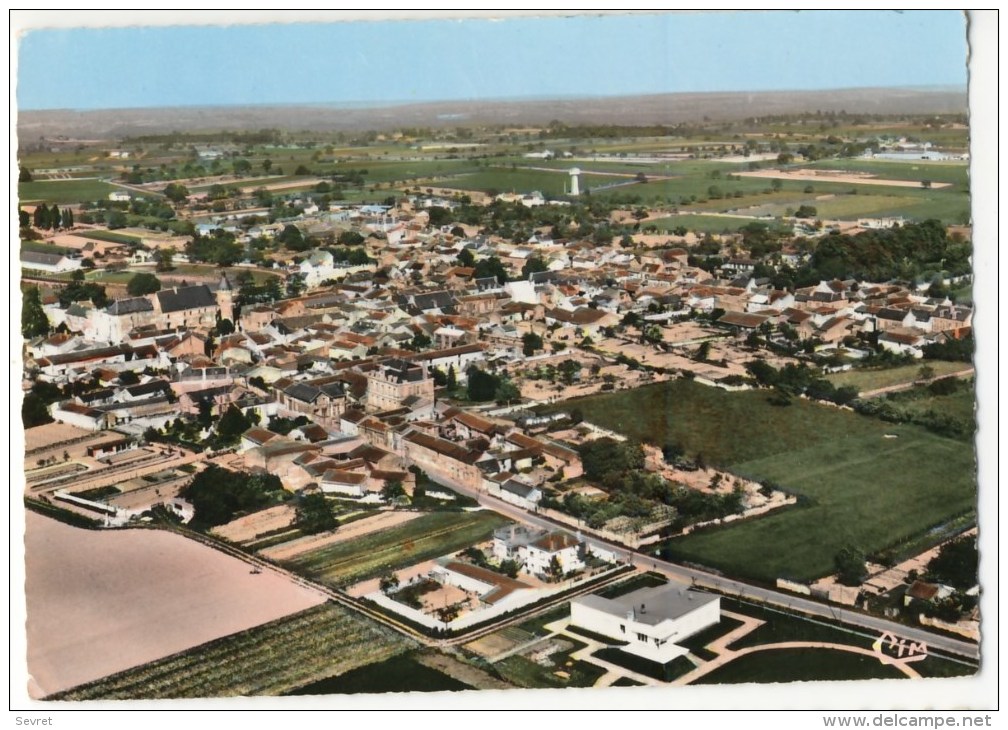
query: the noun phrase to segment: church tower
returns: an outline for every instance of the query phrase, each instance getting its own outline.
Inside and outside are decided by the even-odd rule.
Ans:
[[[237,325],[234,320],[234,291],[225,273],[223,272],[216,291],[216,299],[221,318],[226,319]]]

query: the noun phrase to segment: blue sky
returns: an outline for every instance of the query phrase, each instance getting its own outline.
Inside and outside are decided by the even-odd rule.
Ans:
[[[229,104],[404,102],[465,99],[619,95],[673,92],[813,89],[876,86],[966,86],[966,23],[961,11],[755,11],[646,14],[573,17],[262,24],[255,25],[37,28],[27,30],[19,39],[17,100],[21,109],[71,108],[80,109]]]

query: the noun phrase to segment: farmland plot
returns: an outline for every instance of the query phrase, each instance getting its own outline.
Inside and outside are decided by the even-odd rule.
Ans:
[[[508,521],[492,511],[455,513],[447,512],[426,514],[410,522],[363,536],[358,540],[331,545],[300,555],[284,564],[295,571],[327,584],[337,587],[459,550],[489,538],[494,530]]]
[[[296,688],[395,656],[415,647],[413,642],[333,603],[327,603],[286,618],[205,644],[196,648],[63,693],[53,699],[70,700],[187,698],[265,695],[277,696]]]

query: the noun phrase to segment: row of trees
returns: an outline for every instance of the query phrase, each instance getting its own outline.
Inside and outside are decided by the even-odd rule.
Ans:
[[[786,405],[790,403],[790,398],[803,395],[815,400],[825,400],[841,405],[851,404],[858,396],[857,389],[849,386],[837,387],[824,378],[816,371],[804,364],[789,363],[779,370],[774,368],[763,360],[757,359],[746,364],[746,368],[761,386],[775,389],[773,403],[777,405]]]
[[[68,229],[73,227],[75,222],[73,211],[69,208],[60,209],[57,205],[48,206],[44,201],[36,207],[33,214],[30,218],[28,213],[19,209],[19,226],[24,229],[30,224],[41,230],[47,230]]]

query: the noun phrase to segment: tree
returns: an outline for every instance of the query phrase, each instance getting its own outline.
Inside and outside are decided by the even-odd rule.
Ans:
[[[212,464],[196,475],[191,483],[180,492],[181,496],[192,503],[195,511],[193,524],[197,529],[211,527],[229,522],[239,512],[251,512],[274,503],[276,499],[285,493],[282,482],[275,474],[236,472]]]
[[[566,385],[572,385],[579,375],[583,365],[579,362],[571,359],[567,359],[560,363],[557,369],[560,375],[561,381]]]
[[[295,507],[295,523],[299,530],[306,534],[315,534],[321,532],[337,529],[338,523],[331,506],[323,493],[316,493],[302,496]]]
[[[960,589],[969,589],[977,583],[979,558],[976,540],[971,536],[964,536],[952,540],[941,547],[937,556],[930,561],[927,566],[927,573],[929,577],[936,581],[947,584]]]
[[[44,399],[37,395],[33,390],[25,394],[22,404],[21,415],[24,428],[30,428],[54,422],[49,413],[48,406]]]
[[[406,496],[406,493],[402,481],[398,480],[386,480],[381,492],[382,499],[387,503],[392,503]]]
[[[106,224],[109,229],[117,229],[126,227],[127,223],[126,215],[122,211],[114,210],[108,212],[106,218]]]
[[[26,288],[22,296],[22,304],[21,323],[23,336],[27,339],[48,335],[51,329],[50,324],[42,306],[39,287],[33,285]]]
[[[236,405],[232,403],[217,422],[217,438],[222,446],[230,446],[237,443],[244,433],[253,427],[255,411],[252,411],[252,415],[247,415]]]
[[[31,216],[25,211],[19,208],[18,212],[19,220],[19,228],[28,228],[31,224]]]
[[[513,401],[517,401],[521,399],[521,395],[519,390],[516,385],[507,379],[502,379],[495,392],[494,399],[496,402],[509,404]]]
[[[433,206],[427,208],[428,216],[428,221],[430,226],[439,228],[451,221],[452,215],[449,210],[441,206]]]
[[[469,267],[473,267],[475,263],[475,258],[471,250],[467,248],[463,248],[458,255],[456,261],[460,266]]]
[[[450,365],[449,370],[446,377],[446,387],[451,390],[454,390],[457,386],[457,377],[454,365]]]
[[[181,184],[175,183],[169,183],[163,191],[166,198],[177,204],[186,201],[190,193],[187,187]]]
[[[925,364],[920,367],[917,374],[917,382],[923,383],[930,380],[935,377],[935,370],[932,366]]]
[[[298,252],[308,250],[311,246],[310,239],[305,238],[297,226],[287,224],[277,239],[289,250]]]
[[[522,278],[527,280],[534,273],[543,272],[548,270],[546,263],[539,255],[534,255],[525,260],[522,270]]]
[[[137,297],[157,292],[161,290],[161,282],[155,275],[148,273],[137,273],[131,278],[127,284],[127,291],[132,297]]]
[[[495,398],[496,392],[500,382],[499,378],[474,366],[467,371],[467,395],[470,400],[475,402],[491,400]],[[449,380],[451,377],[451,370],[449,373]]]
[[[859,586],[868,576],[865,553],[853,545],[846,545],[835,555],[834,560],[838,581],[844,585],[851,586]]]
[[[32,173],[30,169],[23,167],[19,167],[19,176],[18,181],[19,183],[32,182],[33,178]]]
[[[337,243],[346,246],[358,246],[364,243],[365,239],[360,233],[351,230],[347,230],[341,232],[337,238]]]
[[[698,347],[694,354],[693,359],[699,362],[707,362],[711,348],[711,341],[703,341]]]
[[[557,556],[553,555],[551,558],[547,573],[555,581],[559,581],[563,576],[563,568]]]
[[[287,298],[294,298],[299,296],[305,291],[306,287],[305,274],[297,273],[289,276],[286,282],[285,290]]]
[[[49,215],[49,210],[45,202],[43,202],[36,207],[33,216],[33,223],[36,228],[43,229],[48,229],[50,220]]]
[[[522,338],[523,352],[524,356],[531,356],[535,354],[535,352],[543,348],[543,341],[541,336],[533,332],[529,332],[524,334]]]
[[[507,272],[499,258],[495,256],[491,256],[477,262],[475,266],[475,274],[476,278],[484,278],[495,277],[500,284],[506,284],[509,278]]]
[[[156,263],[155,270],[158,272],[167,272],[174,269],[173,263],[175,251],[173,247],[167,247],[169,248],[159,249],[154,252],[154,258]]]

